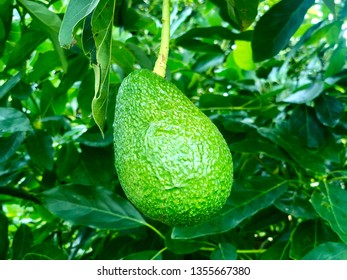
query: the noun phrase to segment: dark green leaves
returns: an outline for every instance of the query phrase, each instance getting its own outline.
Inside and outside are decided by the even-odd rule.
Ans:
[[[32,127],[28,119],[25,114],[13,108],[1,108],[0,106],[0,136],[4,135],[5,133],[24,132],[31,131]]]
[[[36,20],[39,27],[46,32],[46,33],[51,39],[56,51],[59,56],[62,67],[65,72],[67,69],[67,63],[64,52],[60,47],[58,36],[59,30],[61,23],[60,18],[55,14],[46,8],[41,4],[32,1],[22,0],[18,0],[24,8],[28,10],[32,17]]]
[[[8,225],[9,225],[7,217],[0,211],[0,237],[1,235],[0,242],[0,260],[4,260],[7,259],[7,255],[9,246],[8,229]]]
[[[18,229],[14,237],[12,249],[12,258],[16,260],[20,260],[24,258],[25,254],[29,252],[33,242],[33,236],[31,230],[29,226],[22,224]]]
[[[294,109],[292,114],[289,120],[289,128],[290,132],[297,135],[303,143],[303,144],[309,148],[319,148],[324,144],[325,140],[325,131],[323,125],[319,122],[313,109],[306,106],[300,106]]]
[[[327,95],[322,95],[321,97],[316,99],[315,102],[315,108],[317,116],[317,117],[322,124],[327,126],[329,127],[333,127],[338,123],[344,112],[344,107],[342,103],[337,98]]]
[[[327,183],[325,182],[321,184],[320,189],[315,192],[311,198],[311,202],[313,206],[317,212],[322,218],[328,222],[331,227],[339,236],[343,242],[347,243],[347,190],[343,189],[341,185],[338,184],[338,182],[332,183]]]
[[[211,253],[211,259],[214,260],[236,260],[237,258],[237,253],[236,249],[232,244],[228,243],[219,243],[217,248]]]
[[[304,256],[303,260],[347,260],[347,245],[341,243],[327,242],[327,243],[319,245],[314,249]]]
[[[52,170],[53,166],[53,155],[54,151],[52,146],[53,142],[50,136],[43,131],[37,130],[31,134],[27,137],[26,144],[28,152],[30,156],[34,163],[38,165],[39,168],[45,169]]]
[[[261,61],[270,58],[275,55],[280,51],[288,44],[289,40],[299,27],[301,24],[308,9],[314,4],[314,0],[283,0],[275,5],[265,14],[258,21],[254,30],[254,35],[252,43],[253,53],[253,57],[255,61]]]
[[[234,182],[234,186],[227,204],[218,215],[205,223],[196,226],[184,228],[173,228],[172,237],[181,239],[188,238],[192,238],[207,235],[225,232],[237,226],[245,219],[250,217],[259,211],[271,205],[279,196],[283,194],[286,189],[286,182],[280,182],[272,178],[263,178],[259,180],[248,182]]]
[[[84,185],[68,185],[66,186],[60,186],[47,191],[43,194],[44,202],[47,207],[52,213],[61,218],[72,222],[75,224],[79,224],[97,228],[108,229],[121,230],[138,227],[146,224],[146,222],[135,208],[126,200],[106,189],[102,187],[95,187]]]
[[[231,19],[237,24],[238,28],[242,31],[246,30],[252,23],[255,19],[258,13],[258,8],[259,0],[244,0],[238,1],[233,0],[229,0],[227,1],[228,11]]]

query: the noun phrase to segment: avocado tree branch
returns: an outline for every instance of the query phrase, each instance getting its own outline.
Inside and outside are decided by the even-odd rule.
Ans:
[[[163,0],[162,11],[162,21],[161,42],[160,47],[159,54],[154,67],[154,73],[155,73],[165,78],[166,74],[166,69],[169,51],[170,31],[170,0]]]

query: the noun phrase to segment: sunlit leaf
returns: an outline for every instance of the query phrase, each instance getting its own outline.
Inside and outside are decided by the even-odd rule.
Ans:
[[[252,54],[251,42],[247,41],[236,40],[235,43],[235,48],[233,51],[234,59],[236,63],[241,69],[248,70],[253,70],[255,69],[255,65],[253,61]]]

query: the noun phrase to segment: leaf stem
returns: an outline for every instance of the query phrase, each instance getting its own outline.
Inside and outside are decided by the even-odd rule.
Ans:
[[[150,224],[148,223],[143,223],[143,225],[147,226],[149,228],[154,231],[154,232],[158,234],[158,235],[161,239],[165,240],[165,236],[157,229]]]
[[[240,254],[240,253],[247,254],[253,254],[262,253],[266,252],[266,249],[252,249],[248,250],[237,250],[237,253]]]
[[[167,247],[164,247],[164,248],[157,252],[151,259],[151,260],[155,260],[157,256],[158,256],[163,253],[163,252],[167,250]]]
[[[159,53],[158,57],[155,64],[153,72],[165,78],[166,74],[166,69],[169,51],[170,31],[170,0],[163,0],[162,9],[162,22],[161,41]]]

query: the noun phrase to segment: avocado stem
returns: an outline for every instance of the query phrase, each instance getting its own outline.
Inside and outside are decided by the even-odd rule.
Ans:
[[[165,78],[166,74],[166,70],[169,51],[170,33],[170,0],[163,0],[162,9],[162,20],[161,41],[160,48],[158,57],[155,64],[153,72]]]

